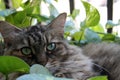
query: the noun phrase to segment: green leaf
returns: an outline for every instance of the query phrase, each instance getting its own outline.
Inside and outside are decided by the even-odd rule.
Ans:
[[[115,35],[111,34],[107,33],[109,34],[104,34],[103,38],[101,39],[104,41],[115,41],[116,37]]]
[[[36,64],[32,65],[32,67],[30,69],[30,73],[42,74],[45,75],[52,76],[52,74],[47,70],[49,69],[47,69],[41,65],[37,64]]]
[[[19,8],[22,3],[22,0],[11,0],[12,4],[12,7],[16,9]]]
[[[85,35],[85,39],[89,42],[101,42],[101,39],[97,33],[89,29],[86,29],[85,32],[84,37]]]
[[[79,9],[74,9],[71,15],[71,16],[73,19],[73,21],[76,17],[76,15],[77,17],[80,11]]]
[[[84,36],[82,35],[84,35],[82,31],[79,31],[75,32],[72,36],[72,37],[75,41],[79,41],[81,39],[79,38],[84,39]]]
[[[35,18],[39,21],[37,22],[43,22],[49,20],[49,18],[45,16],[43,16],[39,14],[33,14],[29,15],[30,17]]]
[[[29,71],[29,65],[24,62],[23,60],[13,56],[0,56],[0,72],[1,72],[6,75],[10,74],[8,73],[17,72],[28,73]]]
[[[85,8],[86,12],[86,19],[84,20],[85,24],[87,27],[94,26],[98,24],[100,20],[100,15],[97,9],[93,6],[87,2],[83,1],[82,2]]]
[[[18,11],[20,12],[17,12],[13,14],[6,17],[6,21],[20,28],[24,28],[25,27],[30,26],[31,22],[30,20],[32,19],[29,17],[27,17],[26,12],[22,11]]]
[[[108,76],[95,76],[97,77],[93,77],[86,80],[108,80],[107,77]]]
[[[102,25],[99,24],[93,27],[89,27],[90,29],[97,33],[99,33],[97,34],[101,37],[103,37],[103,36],[105,33],[104,29]]]
[[[0,10],[4,10],[5,9],[5,5],[4,0],[0,0]]]
[[[16,12],[16,10],[14,9],[4,9],[6,10],[1,10],[0,12],[0,16],[1,16],[5,17],[10,15]]]

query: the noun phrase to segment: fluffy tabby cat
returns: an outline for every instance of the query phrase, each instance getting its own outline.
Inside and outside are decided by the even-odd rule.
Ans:
[[[76,46],[70,45],[67,43],[63,36],[64,32],[64,26],[66,19],[66,13],[62,13],[49,24],[46,26],[37,25],[26,29],[19,29],[14,27],[16,26],[10,25],[10,24],[3,21],[0,21],[0,32],[1,32],[5,42],[5,47],[3,51],[4,54],[1,53],[1,55],[11,55],[16,56],[23,59],[24,60],[30,65],[35,64],[35,63],[45,65],[46,63],[46,67],[50,70],[53,75],[63,77],[72,78],[76,80],[85,80],[90,77],[98,75],[108,75],[109,80],[120,80],[120,68],[119,70],[120,65],[119,61],[120,57],[120,46],[116,44],[100,43],[102,44],[90,44],[83,48],[83,49]]]

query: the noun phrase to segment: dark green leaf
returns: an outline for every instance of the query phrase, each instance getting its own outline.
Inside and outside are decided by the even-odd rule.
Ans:
[[[88,27],[97,25],[99,23],[100,19],[100,15],[97,9],[87,2],[83,1],[82,2],[85,8],[86,12],[86,17],[85,21],[84,21],[86,26]]]
[[[107,33],[109,34],[104,34],[104,35],[102,39],[104,41],[115,41],[116,36],[112,34]]]
[[[6,75],[13,72],[19,72],[28,73],[29,71],[29,65],[24,62],[23,60],[13,56],[0,56],[0,72],[1,72]]]

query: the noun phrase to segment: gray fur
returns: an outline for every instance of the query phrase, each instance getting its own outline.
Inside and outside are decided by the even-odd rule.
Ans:
[[[90,77],[100,75],[102,75],[101,70],[103,70],[108,73],[107,75],[109,79],[110,80],[120,80],[120,62],[119,64],[120,56],[120,46],[116,44],[109,43],[89,44],[86,46],[82,48],[72,45],[68,44],[66,40],[63,38],[64,32],[64,26],[66,18],[66,13],[62,13],[49,24],[48,25],[43,27],[44,26],[38,25],[29,27],[31,28],[23,29],[19,29],[12,25],[6,22],[2,21],[0,21],[0,32],[1,32],[4,39],[5,43],[4,55],[9,55],[16,56],[22,59],[28,63],[29,65],[36,64],[36,63],[44,65],[46,64],[46,66],[54,76],[63,77],[72,78],[76,80],[85,80]],[[21,52],[21,48],[25,48],[23,47],[30,47],[32,51],[32,54],[28,55],[23,55]],[[49,44],[51,44],[52,42],[55,46],[56,47],[52,49],[54,50],[48,50],[47,48]],[[2,53],[0,53],[0,54],[4,54]],[[13,80],[15,79],[10,79]]]

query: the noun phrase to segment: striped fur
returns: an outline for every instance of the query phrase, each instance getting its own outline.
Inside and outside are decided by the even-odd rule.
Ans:
[[[8,23],[1,21],[0,22],[0,32],[1,32],[4,39],[5,43],[4,55],[11,55],[19,57],[26,61],[29,65],[35,64],[36,63],[41,64],[46,66],[54,76],[63,77],[72,78],[75,80],[85,80],[90,77],[100,75],[107,75],[109,79],[110,80],[120,80],[120,71],[119,67],[120,65],[119,60],[120,56],[120,46],[116,44],[101,43],[99,44],[90,44],[84,47],[85,48],[80,48],[73,45],[68,44],[64,38],[63,37],[64,31],[64,27],[66,16],[66,14],[64,13],[62,14],[61,14],[56,18],[49,24],[46,26],[37,25],[35,26],[31,26],[30,28],[24,29],[19,29],[12,25]],[[21,53],[21,49],[28,47],[32,50],[32,53],[29,55],[24,55]]]

